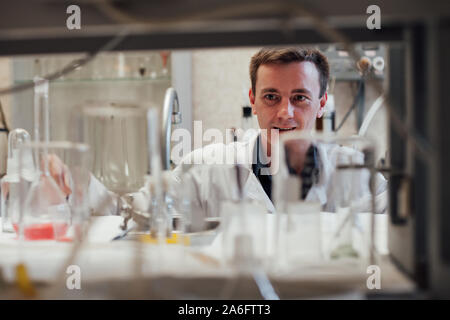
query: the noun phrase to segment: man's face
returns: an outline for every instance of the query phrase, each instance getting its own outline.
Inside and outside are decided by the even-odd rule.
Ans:
[[[255,95],[251,89],[249,95],[253,113],[257,116],[260,128],[267,130],[267,137],[268,147],[270,147],[270,129],[276,129],[281,134],[290,130],[309,130],[313,128],[315,123],[315,119],[321,117],[327,98],[326,94],[319,98],[320,90],[319,73],[314,63],[310,62],[294,62],[286,64],[264,64],[259,67],[257,73],[257,78],[255,86]]]

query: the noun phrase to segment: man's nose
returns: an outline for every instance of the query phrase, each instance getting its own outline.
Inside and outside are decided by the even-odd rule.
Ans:
[[[277,116],[278,116],[279,119],[283,119],[284,120],[293,118],[294,114],[294,107],[291,103],[289,99],[287,99],[284,103],[280,104]]]

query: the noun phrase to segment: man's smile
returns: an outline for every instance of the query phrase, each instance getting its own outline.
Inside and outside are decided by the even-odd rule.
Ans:
[[[275,127],[274,125],[273,129],[276,129],[280,131],[281,132],[289,131],[297,129],[298,128],[294,126],[286,127]]]

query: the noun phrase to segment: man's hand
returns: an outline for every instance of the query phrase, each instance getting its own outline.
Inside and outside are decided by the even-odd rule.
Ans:
[[[64,194],[66,196],[71,195],[72,191],[70,187],[70,172],[67,166],[62,161],[59,157],[53,154],[49,154],[47,160],[48,158],[48,164],[49,172],[52,177],[60,188],[60,189]],[[44,164],[42,162],[41,167],[43,168]]]
[[[2,198],[3,196],[6,200],[7,195],[8,197],[9,189],[9,183],[4,181],[3,180],[1,184],[1,188]]]

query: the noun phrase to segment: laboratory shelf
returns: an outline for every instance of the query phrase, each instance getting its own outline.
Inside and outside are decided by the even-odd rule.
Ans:
[[[136,82],[160,83],[172,82],[170,77],[159,77],[155,78],[143,77],[137,78],[125,77],[123,78],[108,78],[94,79],[90,78],[72,79],[59,79],[50,81],[53,84],[66,84],[73,83],[71,84],[86,83],[100,83],[98,84],[105,83],[113,83]],[[16,80],[14,84],[22,84],[34,81],[29,79],[27,80]]]

